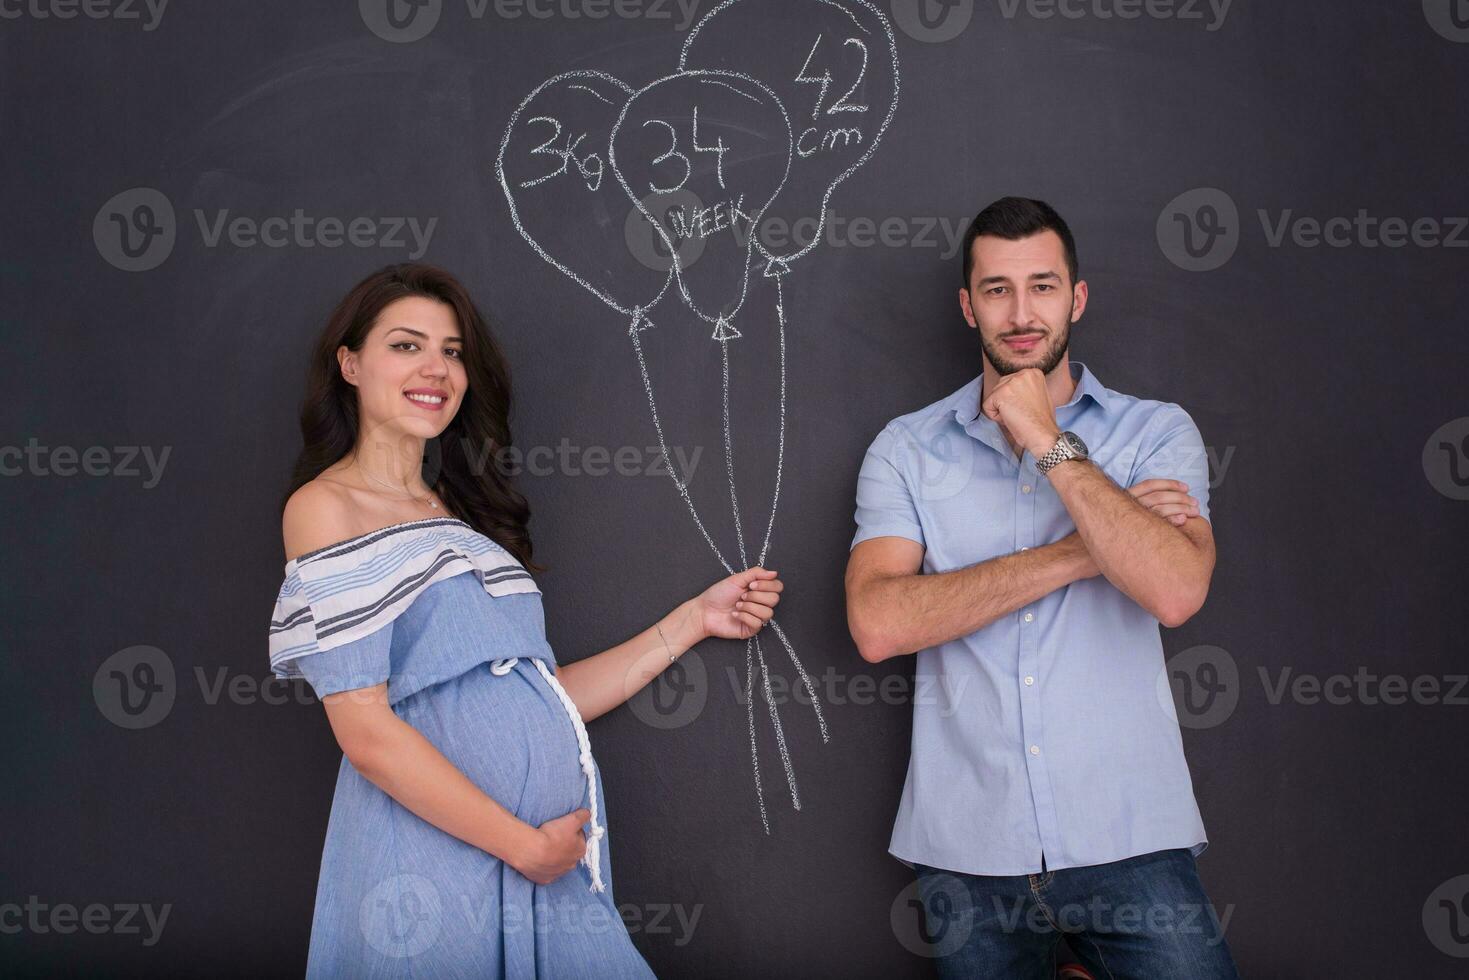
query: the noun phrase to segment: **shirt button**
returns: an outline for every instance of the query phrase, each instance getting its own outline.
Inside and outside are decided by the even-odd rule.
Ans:
[[[1032,488],[1030,484],[1022,485],[1022,492],[1027,494],[1031,492]]]
[[[1023,618],[1025,622],[1031,622],[1034,618],[1032,613],[1027,612]]]
[[[1034,684],[1034,676],[1027,675],[1024,679],[1024,683],[1029,686]]]
[[[1030,745],[1030,753],[1033,755],[1038,755],[1040,750],[1037,745]]]

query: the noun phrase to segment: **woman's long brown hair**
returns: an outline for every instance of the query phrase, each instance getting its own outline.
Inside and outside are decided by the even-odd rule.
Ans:
[[[543,570],[532,563],[528,504],[496,463],[503,449],[511,444],[510,428],[511,390],[508,365],[487,321],[460,282],[447,271],[424,263],[401,263],[380,269],[358,283],[339,303],[313,347],[299,419],[303,442],[288,489],[281,499],[281,512],[292,494],[355,448],[359,433],[358,391],[342,377],[336,351],[342,344],[357,352],[383,309],[398,299],[417,295],[443,302],[453,309],[460,329],[468,388],[456,414],[437,441],[426,446],[424,479],[455,515],[502,546],[533,572]]]

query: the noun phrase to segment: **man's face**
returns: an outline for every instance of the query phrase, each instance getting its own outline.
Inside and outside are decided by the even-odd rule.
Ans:
[[[966,321],[977,330],[984,355],[1000,376],[1033,366],[1048,374],[1058,364],[1068,348],[1070,324],[1080,318],[1086,302],[1086,282],[1070,284],[1062,239],[1052,230],[1046,230],[1016,241],[982,235],[972,245],[973,260],[968,290],[960,290],[960,302]]]

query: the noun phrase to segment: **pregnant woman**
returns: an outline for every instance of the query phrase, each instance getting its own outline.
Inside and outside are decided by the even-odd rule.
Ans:
[[[620,705],[701,638],[747,638],[769,621],[783,586],[775,572],[753,567],[717,582],[623,644],[561,667],[547,642],[527,527],[528,505],[492,461],[509,444],[510,385],[505,361],[480,311],[452,275],[428,265],[408,264],[385,268],[359,283],[336,308],[312,353],[301,422],[304,444],[283,509],[285,575],[270,625],[270,664],[276,677],[304,677],[319,696],[343,754],[322,857],[307,964],[309,977],[651,977],[613,904],[607,802],[583,723]]]

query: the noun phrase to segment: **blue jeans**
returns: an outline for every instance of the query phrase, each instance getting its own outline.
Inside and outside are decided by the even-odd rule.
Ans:
[[[1106,864],[1011,876],[974,875],[914,864],[928,935],[940,978],[1053,978],[1061,933],[1077,956],[1097,978],[1168,978],[1172,980],[1239,978],[1220,921],[1202,889],[1193,855],[1187,847],[1157,851]]]

